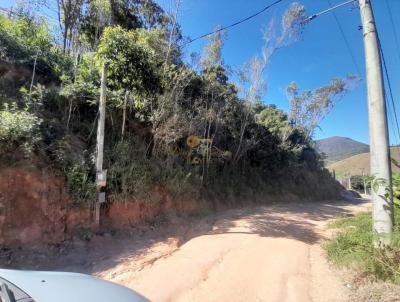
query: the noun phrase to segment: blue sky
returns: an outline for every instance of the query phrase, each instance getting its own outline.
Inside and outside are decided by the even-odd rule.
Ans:
[[[268,91],[264,99],[265,103],[274,104],[286,111],[288,110],[288,101],[285,94],[285,87],[294,80],[303,89],[313,89],[328,83],[333,78],[358,73],[332,14],[328,13],[313,20],[305,29],[300,41],[275,53],[267,69],[265,76],[268,83]],[[363,80],[355,90],[346,95],[321,124],[313,136],[317,139],[333,136],[345,136],[368,144],[368,119],[363,44],[361,32],[358,28],[360,24],[359,10],[348,5],[335,11],[343,28],[361,74]],[[227,25],[254,13],[272,2],[272,0],[184,0],[178,20],[185,36],[196,37],[212,30],[218,25]],[[262,29],[274,16],[278,21],[284,10],[293,2],[287,0],[259,16],[228,31],[223,52],[224,63],[231,66],[239,66],[259,52],[262,46]],[[400,119],[400,108],[398,104],[400,96],[400,53],[396,45],[387,7],[387,2],[391,9],[395,25],[400,23],[400,0],[372,0],[377,24],[391,79],[398,115]],[[303,4],[310,15],[330,7],[327,0],[302,0],[298,3]],[[185,50],[186,54],[202,51],[205,41],[199,40],[187,46]],[[395,122],[389,121],[391,144],[399,144],[400,140],[393,132]],[[165,10],[170,11],[175,0],[156,0]],[[1,6],[7,7],[15,4],[14,0],[1,0]],[[329,0],[333,5],[343,2],[342,0]],[[397,38],[400,42],[400,26],[397,30]]]
[[[285,87],[293,81],[297,82],[301,88],[308,89],[316,88],[329,82],[332,78],[349,74],[359,74],[348,51],[332,14],[328,13],[317,18],[307,26],[300,41],[275,53],[265,75],[268,83],[268,92],[264,99],[265,103],[273,103],[284,110],[288,110],[288,101],[285,95]],[[191,37],[195,37],[210,31],[218,24],[226,25],[252,14],[273,1],[271,0],[183,0],[182,10],[178,19],[184,34]],[[357,88],[342,99],[327,118],[322,122],[315,134],[316,139],[332,136],[344,136],[368,143],[368,118],[365,80],[363,80]],[[223,53],[224,61],[227,65],[238,66],[259,52],[262,45],[262,36],[261,29],[274,17],[278,20],[282,13],[290,4],[291,0],[283,2],[272,9],[257,17],[228,31]],[[400,65],[400,54],[396,48],[393,31],[385,1],[390,5],[395,24],[400,24],[400,0],[373,0],[373,5],[376,19],[382,42],[394,91],[395,101],[400,97]],[[358,28],[360,24],[359,10],[349,5],[335,10],[342,26],[361,73],[360,78],[365,79],[364,56],[362,35]],[[312,14],[330,7],[327,0],[303,0],[299,2],[305,6],[308,14]],[[187,53],[194,51],[201,53],[205,40],[195,42],[188,47]],[[159,3],[166,9],[171,9],[173,0],[160,0]],[[400,142],[391,134],[391,144]],[[330,0],[333,5],[344,1],[338,0]],[[397,32],[400,41],[400,27]],[[393,128],[389,122],[391,133]],[[396,112],[400,113],[399,105]]]

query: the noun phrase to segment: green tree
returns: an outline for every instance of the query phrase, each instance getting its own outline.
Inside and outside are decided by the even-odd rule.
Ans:
[[[72,49],[73,45],[72,45],[74,37],[78,34],[79,24],[81,16],[81,11],[83,6],[84,0],[57,0],[58,13],[58,17],[60,25],[63,35],[63,49],[65,53],[68,49]]]
[[[169,16],[157,3],[152,0],[87,0],[87,4],[81,18],[82,19],[80,31],[84,38],[94,50],[96,48],[106,26],[119,26],[126,30],[132,30],[142,28],[150,30],[157,29],[161,30],[164,34],[165,40],[170,40],[174,45],[182,37],[179,26]]]
[[[269,130],[272,134],[278,137],[282,140],[286,140],[290,133],[292,129],[289,123],[287,115],[283,111],[279,109],[274,105],[268,105],[256,115],[256,119],[257,123],[263,126]]]
[[[154,93],[160,92],[160,80],[157,68],[156,52],[148,43],[153,32],[148,32],[144,30],[125,30],[119,26],[106,28],[101,39],[97,55],[101,61],[106,61],[107,64],[109,88],[118,90],[129,91],[134,94],[136,104],[140,105],[144,98],[154,96]]]
[[[99,59],[107,64],[108,82],[108,87],[114,90],[114,106],[122,108],[122,114],[121,137],[123,138],[125,130],[127,107],[145,111],[153,106],[157,96],[162,90],[162,85],[160,71],[162,65],[161,58],[154,46],[165,42],[162,38],[158,39],[158,43],[153,43],[157,36],[160,37],[161,33],[157,30],[152,31],[148,31],[144,29],[126,30],[119,26],[106,28],[101,39],[97,55]],[[133,97],[133,102],[130,101]]]

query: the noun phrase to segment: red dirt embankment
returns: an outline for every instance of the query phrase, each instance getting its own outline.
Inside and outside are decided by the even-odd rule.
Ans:
[[[66,239],[69,229],[73,229],[75,226],[83,221],[88,221],[90,213],[86,210],[78,210],[74,208],[65,188],[63,179],[55,176],[45,171],[29,170],[14,167],[12,168],[3,168],[0,172],[0,245],[13,246],[26,244],[57,243]]]
[[[170,222],[174,223],[179,215],[195,215],[207,212],[220,210],[229,207],[226,202],[215,203],[193,198],[176,198],[166,188],[159,186],[150,191],[146,200],[132,198],[125,200],[108,196],[111,201],[102,208],[102,224],[100,229],[94,229],[92,213],[87,207],[79,207],[74,204],[67,191],[64,178],[56,175],[53,171],[38,168],[33,165],[0,168],[0,245],[8,247],[31,246],[46,244],[58,244],[90,228],[95,232],[115,230],[126,230],[130,228],[158,221]],[[299,197],[289,193],[277,195],[264,196],[262,203],[273,202],[300,201]],[[252,205],[246,201],[245,206]]]
[[[71,237],[81,227],[93,227],[90,209],[74,206],[68,194],[63,177],[54,176],[50,171],[17,167],[0,168],[0,246],[19,246],[49,244],[57,244]],[[193,200],[175,200],[164,188],[156,188],[151,194],[156,201],[140,201],[136,200],[116,201],[108,205],[102,212],[103,227],[107,229],[125,229],[131,227],[163,217],[172,221],[177,214],[192,214],[202,212],[211,206],[205,203]]]
[[[199,214],[210,209],[211,205],[206,202],[187,198],[185,199],[173,198],[172,194],[162,187],[157,187],[150,192],[151,200],[145,200],[145,201],[136,199],[118,200],[110,204],[103,214],[103,226],[108,229],[112,228],[123,229],[135,226],[139,224],[153,221],[156,219],[163,218],[173,221],[177,214]]]

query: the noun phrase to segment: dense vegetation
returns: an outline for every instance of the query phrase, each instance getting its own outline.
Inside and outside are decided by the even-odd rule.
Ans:
[[[355,78],[336,79],[327,85],[312,91],[301,92],[294,82],[287,88],[292,110],[288,115],[273,105],[266,105],[261,101],[266,88],[263,73],[274,51],[293,43],[301,33],[301,21],[304,16],[304,7],[294,3],[285,13],[279,29],[271,23],[265,32],[265,45],[260,55],[253,58],[238,70],[225,65],[221,56],[224,38],[223,32],[210,37],[202,56],[194,54],[190,63],[184,62],[180,46],[184,40],[174,15],[168,14],[153,1],[134,0],[130,1],[63,0],[58,2],[61,33],[52,29],[45,19],[35,15],[33,10],[22,9],[11,17],[0,16],[0,142],[0,154],[2,165],[18,164],[28,162],[49,167],[64,176],[71,194],[77,203],[86,204],[92,201],[95,190],[94,179],[94,165],[101,65],[107,64],[107,96],[105,152],[104,168],[108,169],[107,195],[109,200],[131,199],[135,196],[151,199],[151,190],[160,186],[176,194],[188,194],[195,198],[232,201],[262,198],[267,193],[290,192],[310,198],[330,198],[337,192],[337,188],[323,166],[319,155],[313,147],[312,135],[315,128],[342,95],[349,89],[348,84]],[[228,79],[234,71],[239,81],[236,85]]]
[[[378,249],[374,248],[373,241],[373,235],[371,213],[365,213],[359,214],[354,217],[339,220],[331,224],[331,228],[338,228],[341,230],[340,234],[325,245],[329,259],[337,265],[351,267],[378,279],[389,281],[396,283],[400,283],[400,209],[396,205],[395,214],[395,223],[393,237],[393,244],[389,247]]]

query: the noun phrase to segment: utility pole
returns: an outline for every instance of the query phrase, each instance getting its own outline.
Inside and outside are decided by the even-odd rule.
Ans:
[[[365,51],[366,71],[368,99],[369,125],[371,175],[375,178],[372,186],[373,216],[373,229],[375,234],[374,243],[376,247],[384,245],[389,245],[391,242],[393,226],[393,204],[391,174],[389,142],[383,78],[376,26],[370,0],[359,0]]]
[[[95,222],[96,226],[100,226],[100,208],[101,204],[105,202],[105,192],[102,192],[102,188],[106,186],[106,170],[103,170],[103,161],[104,139],[105,120],[106,102],[106,63],[104,62],[102,67],[101,84],[100,92],[99,109],[99,116],[97,134],[97,141],[96,174],[96,180],[98,195],[98,199],[95,205]]]

